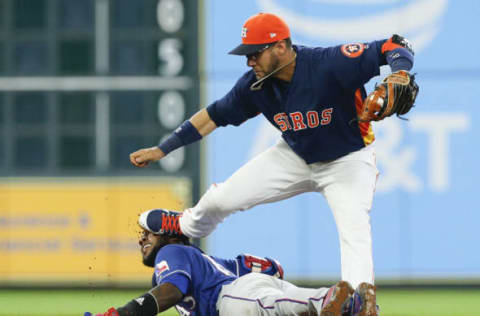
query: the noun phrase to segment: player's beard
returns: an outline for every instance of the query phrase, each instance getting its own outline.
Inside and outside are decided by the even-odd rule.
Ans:
[[[277,55],[274,54],[270,55],[270,64],[269,66],[264,68],[265,70],[265,75],[263,76],[256,76],[257,81],[252,84],[251,83],[250,90],[255,91],[260,90],[262,87],[265,80],[272,76],[273,76],[281,71],[281,70],[290,65],[296,60],[296,53],[294,53],[294,57],[289,61],[288,62],[283,64],[284,65],[280,65],[280,60]]]
[[[164,245],[154,245],[152,251],[146,256],[147,257],[143,256],[143,264],[146,266],[150,267],[154,267],[155,265],[155,259],[158,252],[163,246]]]
[[[270,54],[270,65],[261,68],[263,68],[264,69],[263,74],[264,72],[263,76],[257,76],[256,74],[256,79],[259,80],[267,76],[268,76],[278,68],[280,63],[279,59],[276,55],[272,54],[271,56]]]
[[[271,56],[272,58],[270,66],[268,70],[267,69],[267,74],[270,74],[279,68],[280,63],[279,59],[276,55],[272,54]]]
[[[280,62],[278,57],[274,54],[273,54],[271,55],[270,56],[270,60],[271,62],[269,66],[266,70],[265,72],[265,76],[268,76],[274,72],[278,67],[279,69]]]

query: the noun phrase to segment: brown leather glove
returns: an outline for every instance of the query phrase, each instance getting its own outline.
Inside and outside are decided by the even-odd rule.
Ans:
[[[374,91],[369,94],[364,101],[358,119],[361,122],[378,121],[394,114],[398,116],[408,113],[413,106],[419,90],[419,88],[415,81],[415,76],[410,74],[407,71],[401,70],[387,76],[382,82],[376,86]]]

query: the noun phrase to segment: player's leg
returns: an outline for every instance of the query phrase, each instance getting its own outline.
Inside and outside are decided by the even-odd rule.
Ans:
[[[212,185],[195,206],[186,210],[180,220],[180,226],[183,233],[190,237],[198,238],[206,236],[214,230],[217,224],[221,222],[229,215],[239,210],[246,210],[258,204],[273,202],[310,190],[313,186],[309,178],[308,167],[289,147],[283,140],[252,159],[239,169],[228,179],[222,183]]]
[[[218,311],[220,316],[235,315],[250,315],[254,316],[259,315],[268,315],[268,307],[266,310],[259,300],[270,295],[270,282],[266,282],[262,276],[262,274],[254,273],[250,273],[242,276],[231,283],[223,286],[219,294],[216,305]]]
[[[361,283],[357,288],[352,296],[351,303],[349,307],[350,311],[349,315],[356,316],[379,316],[379,308],[376,304],[376,288],[374,285],[367,283]]]
[[[281,285],[277,288],[281,289],[282,295],[276,299],[275,305],[280,315],[288,315],[295,310],[291,309],[296,307],[296,311],[301,310],[307,315],[334,316],[342,316],[348,312],[351,304],[351,297],[354,291],[351,285],[345,281],[341,281],[337,283],[329,288],[321,288],[315,289],[298,287],[288,282],[280,280],[275,280],[276,283]],[[296,306],[301,302],[306,302],[302,309]]]
[[[315,175],[317,176],[320,190],[326,198],[335,218],[340,240],[342,272],[342,279],[349,282],[355,289],[361,282],[373,283],[374,279],[370,217],[369,213],[372,205],[378,171],[373,161],[351,160],[345,160],[329,163],[319,169]]]
[[[351,307],[354,291],[352,287],[348,282],[344,281],[340,281],[335,285],[330,288],[324,298],[322,303],[320,316],[337,316],[350,315]]]
[[[223,287],[219,295],[217,306],[220,316],[229,315],[323,315],[320,313],[324,299],[329,291],[329,288],[312,289],[297,287],[291,283],[262,274],[256,273],[251,273],[241,277],[232,283]],[[350,293],[347,289],[339,288],[335,297],[331,301],[333,307],[333,301],[346,301]],[[341,316],[339,309],[337,314],[329,314],[333,316]]]
[[[323,302],[329,290],[328,288],[321,288],[317,289],[311,288],[304,288],[298,287],[291,283],[279,279],[275,279],[271,281],[274,283],[273,287],[278,290],[275,294],[270,297],[263,300],[264,303],[274,307],[275,315],[319,315],[322,308]]]

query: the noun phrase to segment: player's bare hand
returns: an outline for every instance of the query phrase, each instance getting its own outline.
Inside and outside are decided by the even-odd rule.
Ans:
[[[141,149],[130,154],[130,159],[131,163],[137,167],[144,167],[146,166],[150,163],[148,162],[157,161],[161,159],[166,155],[156,146],[153,147]]]

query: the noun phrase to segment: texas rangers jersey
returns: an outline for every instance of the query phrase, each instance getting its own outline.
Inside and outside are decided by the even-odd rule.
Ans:
[[[238,277],[222,264],[224,260],[208,256],[195,247],[171,244],[165,246],[157,253],[153,278],[153,284],[154,286],[164,283],[170,283],[174,285],[185,295],[183,301],[175,307],[181,315],[190,315],[194,316],[209,315],[217,315],[216,304],[222,285],[230,283]],[[227,265],[234,267],[233,259]]]
[[[380,48],[385,40],[363,44],[354,44],[325,48],[313,48],[301,46],[292,46],[297,54],[294,75],[289,83],[275,78],[266,79],[260,90],[253,90],[249,88],[256,80],[253,69],[244,74],[227,94],[207,107],[208,113],[217,126],[238,125],[261,113],[281,132],[282,136],[292,149],[296,153],[308,163],[332,160],[358,150],[372,142],[374,137],[370,124],[357,122],[357,108],[367,95],[363,85],[373,77],[379,75],[379,67],[388,63]]]

